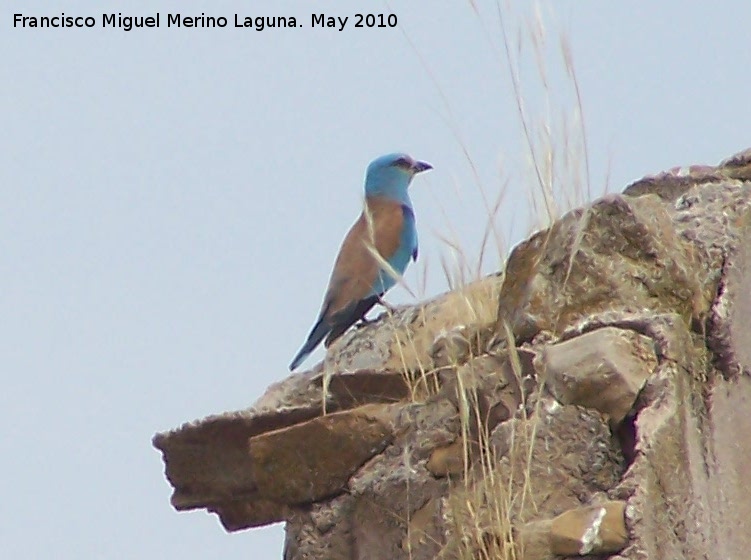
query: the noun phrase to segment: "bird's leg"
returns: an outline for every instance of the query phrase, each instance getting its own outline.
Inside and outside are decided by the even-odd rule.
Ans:
[[[393,306],[387,302],[381,297],[379,297],[378,300],[378,304],[385,308],[389,315],[395,314],[398,309],[397,307]]]
[[[386,309],[388,315],[392,315],[399,309],[391,305],[387,302],[380,296],[378,296],[377,303]],[[381,317],[377,317],[373,319],[367,319],[365,316],[361,317],[356,326],[356,328],[362,328],[378,321]]]

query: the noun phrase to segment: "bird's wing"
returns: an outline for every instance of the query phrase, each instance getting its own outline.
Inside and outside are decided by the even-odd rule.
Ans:
[[[333,269],[329,285],[324,301],[324,306],[327,310],[326,315],[330,317],[340,312],[371,295],[380,267],[378,262],[368,247],[374,247],[383,258],[387,260],[396,252],[400,245],[404,218],[401,204],[391,200],[373,197],[368,200],[366,209],[345,237]],[[369,219],[366,212],[370,214]]]
[[[411,252],[411,256],[412,260],[416,262],[418,258],[418,245],[417,232],[414,226],[415,218],[414,213],[411,207],[407,206],[402,206],[402,210],[407,220],[411,222],[411,226],[413,231],[414,239],[414,244],[413,248]]]
[[[319,316],[305,343],[290,365],[290,369],[294,370],[324,338],[326,347],[367,313],[383,293],[374,290],[379,276],[380,266],[369,247],[374,247],[385,260],[391,259],[402,248],[402,231],[405,226],[404,210],[400,203],[389,200],[370,197],[367,202],[366,210],[352,227],[344,239],[334,266],[329,284]]]

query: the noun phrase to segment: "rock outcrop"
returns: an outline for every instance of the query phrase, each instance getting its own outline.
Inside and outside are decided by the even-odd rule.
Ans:
[[[228,532],[280,521],[288,523],[284,559],[356,559],[511,558],[535,560],[584,556],[618,559],[744,559],[751,548],[751,379],[751,149],[714,167],[700,166],[674,170],[633,183],[622,194],[607,196],[568,214],[513,249],[503,274],[490,276],[464,288],[350,331],[333,345],[322,365],[272,386],[251,409],[211,417],[156,436],[153,443],[163,454],[176,510],[204,508],[217,514]]]

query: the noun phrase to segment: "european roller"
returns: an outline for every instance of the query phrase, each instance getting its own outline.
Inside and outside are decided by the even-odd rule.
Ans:
[[[417,260],[418,243],[414,212],[408,189],[414,175],[433,168],[429,163],[415,160],[402,152],[380,156],[369,164],[365,178],[365,199],[363,212],[347,234],[342,244],[332,272],[319,315],[306,341],[290,365],[290,370],[296,369],[324,338],[327,347],[370,310],[396,282],[394,272],[402,276],[410,260]],[[381,256],[381,261],[374,254],[374,250]],[[390,269],[382,264],[385,260]]]

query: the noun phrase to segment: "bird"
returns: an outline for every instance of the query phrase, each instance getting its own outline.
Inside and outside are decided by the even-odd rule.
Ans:
[[[434,168],[429,163],[416,160],[404,153],[392,153],[376,158],[367,167],[364,187],[365,199],[362,213],[344,238],[334,265],[318,317],[303,345],[290,364],[289,371],[294,371],[324,339],[327,347],[367,313],[377,303],[384,303],[382,297],[397,281],[395,274],[402,275],[410,261],[418,258],[418,241],[414,210],[407,190],[415,175]],[[378,253],[380,259],[373,254]]]

